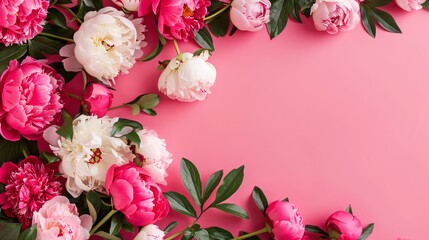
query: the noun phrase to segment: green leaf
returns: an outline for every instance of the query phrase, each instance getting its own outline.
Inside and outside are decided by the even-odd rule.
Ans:
[[[375,7],[379,7],[384,6],[391,2],[393,0],[366,0],[361,3],[363,4],[370,7],[374,8]]]
[[[194,235],[194,231],[192,229],[192,231],[188,229],[186,230],[185,230],[181,239],[182,240],[189,240],[193,239]]]
[[[38,149],[38,145],[37,141],[30,141],[21,137],[22,138],[18,141],[9,141],[0,136],[0,163],[11,162],[16,163],[21,160],[25,159],[24,151],[28,156],[31,155],[38,156],[39,154]]]
[[[62,37],[72,39],[74,35],[75,31],[73,29],[69,28],[66,29],[62,28],[57,28],[59,27],[53,24],[47,23],[44,26],[43,32],[46,33],[53,34]]]
[[[92,218],[94,224],[97,220],[98,216],[101,206],[101,200],[97,193],[94,191],[89,191],[86,196],[86,200],[87,202],[90,215]]]
[[[201,196],[202,186],[199,172],[195,165],[190,161],[184,158],[182,158],[180,165],[180,173],[182,181],[185,187],[198,206],[201,206],[201,200],[202,200]]]
[[[56,1],[54,0],[50,0],[51,4],[52,2],[56,2],[56,4],[54,5],[61,4],[65,4],[74,3],[70,0],[60,0]]]
[[[132,101],[125,104],[135,104],[139,105],[141,109],[151,109],[155,107],[159,104],[160,100],[159,95],[157,94],[142,94],[137,97]]]
[[[311,7],[314,5],[315,1],[316,0],[298,0],[300,5],[301,13],[307,17],[308,19],[311,15]]]
[[[18,59],[17,60],[24,56],[27,52],[27,45],[25,44],[23,45],[13,45],[6,47],[0,51],[0,73],[4,71],[9,65],[10,60]]]
[[[287,196],[286,198],[281,201],[288,202],[289,202],[289,198]]]
[[[271,0],[270,17],[270,19],[268,23],[266,23],[267,28],[271,39],[272,39],[279,35],[285,28],[287,24],[289,14],[291,13],[293,5],[292,4],[290,0]]]
[[[210,240],[220,240],[231,239],[235,237],[228,231],[224,229],[217,227],[209,227],[211,228],[206,228],[206,230],[209,234],[209,236]]]
[[[259,240],[261,239],[257,236],[254,236],[246,238],[246,240]],[[241,231],[240,230],[240,234],[239,232],[240,236],[242,236],[248,234],[247,232]]]
[[[252,193],[252,197],[254,201],[257,206],[261,211],[265,216],[265,212],[268,206],[268,202],[266,197],[262,190],[259,187],[255,186]]]
[[[51,20],[58,26],[64,29],[68,29],[66,19],[62,13],[58,10],[55,8],[50,8],[48,14],[47,18],[50,20]]]
[[[213,35],[217,37],[223,37],[227,35],[229,29],[230,23],[229,15],[229,11],[225,11],[216,17],[215,21],[210,21],[208,24],[210,30]]]
[[[163,230],[165,234],[166,234],[175,228],[178,224],[179,223],[175,221],[173,222],[172,222],[166,226],[164,230]]]
[[[325,236],[328,236],[328,234],[323,230],[317,226],[309,225],[305,225],[305,231],[313,233],[321,234]]]
[[[369,224],[367,227],[366,226],[363,230],[361,235],[358,240],[364,240],[368,238],[372,233],[374,229],[374,224],[373,223]]]
[[[427,10],[429,10],[429,0],[426,0],[422,5],[423,8]]]
[[[351,204],[350,203],[346,209],[346,213],[347,212],[353,215],[353,212]]]
[[[367,32],[371,37],[375,38],[376,34],[376,27],[373,15],[371,9],[364,5],[361,5],[360,12],[361,10],[361,20],[364,27]]]
[[[227,199],[231,196],[237,191],[241,184],[243,180],[244,176],[244,166],[242,166],[237,169],[234,169],[229,172],[225,177],[223,181],[216,194],[216,196],[215,200],[212,204],[211,206],[213,206],[217,204],[222,202]]]
[[[223,169],[212,174],[207,181],[205,185],[203,194],[202,199],[202,205],[206,202],[212,193],[219,184],[222,178],[223,174]]]
[[[374,17],[375,20],[379,23],[381,27],[383,27],[386,31],[394,33],[401,33],[401,31],[399,27],[392,16],[388,13],[384,11],[374,8],[372,13]]]
[[[121,240],[121,238],[111,235],[108,233],[103,231],[99,231],[94,234],[95,235],[102,237],[103,239],[114,240]]]
[[[48,64],[52,67],[64,78],[65,82],[66,83],[70,82],[76,76],[78,72],[69,72],[64,69],[64,66],[62,62],[54,62],[50,64]]]
[[[143,129],[143,126],[138,122],[131,120],[120,118],[119,117],[118,121],[113,124],[111,136],[116,136],[118,137],[123,136],[129,133],[133,130],[135,130],[135,131]],[[130,128],[130,131],[122,132],[122,130],[128,130],[123,128],[127,128],[126,127]]]
[[[155,110],[151,109],[143,109],[142,111],[148,115],[152,116],[156,116],[157,114],[157,112]]]
[[[225,5],[220,1],[216,0],[212,0],[211,3],[212,4],[208,7],[207,11],[208,9],[208,13],[209,11],[210,13],[216,11],[223,5]]]
[[[34,225],[29,228],[28,228],[20,234],[18,240],[35,240],[37,235],[37,225]]]
[[[302,22],[300,15],[300,9],[299,0],[291,0],[293,5],[293,7],[291,13],[290,13],[292,18],[297,22],[299,23],[303,23]]]
[[[142,57],[142,61],[149,61],[153,59],[159,55],[163,49],[164,45],[162,44],[161,40],[159,40],[157,45],[155,49],[143,58]]]
[[[52,163],[56,162],[60,160],[60,158],[54,155],[50,154],[46,152],[43,152],[42,154],[42,158],[46,160],[46,163]]]
[[[56,131],[57,134],[71,141],[73,140],[73,121],[71,117],[67,114],[63,114],[63,118],[64,122],[62,126]],[[63,113],[65,113],[64,110]]]
[[[245,219],[249,219],[249,217],[247,213],[244,209],[239,206],[234,204],[225,203],[223,204],[219,204],[213,207],[220,210],[238,217]]]
[[[196,212],[194,208],[186,198],[186,197],[178,193],[174,192],[165,192],[164,195],[170,204],[170,205],[175,211],[184,215],[196,218],[197,217]]]
[[[122,222],[122,229],[128,232],[132,232],[133,234],[134,230],[134,226],[126,220],[124,214],[121,214]]]
[[[125,135],[124,135],[127,139],[136,144],[136,146],[140,146],[141,140],[139,135],[134,131],[133,131],[129,133]]]
[[[230,32],[229,36],[231,36],[235,34],[235,32],[239,29],[237,27],[233,26]]]
[[[203,27],[203,28],[198,31],[199,32],[194,31],[195,35],[195,40],[199,46],[200,46],[205,49],[207,49],[211,51],[214,51],[213,40],[207,28]]]
[[[29,54],[32,56],[36,58],[40,58],[40,54],[42,53],[53,54],[58,54],[60,49],[60,48],[64,46],[64,44],[62,41],[58,40],[51,39],[43,36],[36,36],[36,37],[28,41],[29,50]]]
[[[19,238],[20,231],[21,227],[21,224],[19,223],[9,222],[4,220],[0,220],[0,235],[2,240],[15,240]]]
[[[89,7],[94,9],[97,10],[101,9],[103,6],[102,2],[100,1],[102,0],[83,0],[84,4]]]
[[[194,234],[196,239],[199,240],[207,240],[211,239],[209,237],[209,233],[206,231],[208,230],[202,229],[199,230],[194,233],[196,234]]]
[[[140,110],[140,106],[136,104],[131,104],[133,105],[130,105],[132,109],[132,113],[134,116],[139,114],[141,109]]]
[[[112,216],[110,223],[110,227],[109,234],[112,235],[117,235],[120,231],[122,227],[123,222],[122,221],[121,214],[122,213],[118,212]]]

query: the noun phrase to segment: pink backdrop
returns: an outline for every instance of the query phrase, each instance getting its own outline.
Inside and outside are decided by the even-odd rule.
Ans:
[[[305,223],[321,226],[331,213],[352,204],[355,213],[364,224],[375,222],[375,231],[371,239],[393,240],[399,237],[416,240],[429,239],[429,132],[429,81],[427,72],[429,67],[429,11],[407,13],[392,5],[388,9],[396,18],[404,34],[389,34],[378,28],[376,40],[368,36],[360,25],[353,31],[332,36],[315,30],[310,19],[300,25],[291,21],[283,34],[271,42],[265,31],[254,33],[237,32],[235,36],[215,40],[216,51],[210,60],[217,68],[217,82],[205,102],[181,103],[162,96],[156,118],[143,115],[132,116],[129,109],[113,110],[110,114],[139,120],[146,128],[155,129],[166,141],[175,161],[169,170],[168,189],[185,193],[179,178],[179,161],[182,156],[190,159],[198,166],[205,181],[212,172],[221,169],[229,170],[245,164],[244,186],[228,201],[242,205],[249,213],[252,220],[242,220],[210,209],[211,218],[202,218],[202,226],[217,224],[236,233],[240,230],[253,231],[263,227],[263,218],[251,201],[251,190],[256,184],[264,190],[270,201],[289,197],[303,215]],[[117,78],[114,106],[129,101],[141,93],[157,92],[157,80],[160,72],[156,70],[157,62],[137,63],[128,76]],[[182,223],[180,229],[190,223],[189,219],[173,213],[168,219],[160,222],[161,228],[177,217]],[[170,59],[176,54],[170,43],[156,60]],[[153,23],[148,21],[150,47],[145,48],[147,54],[153,46]],[[195,51],[196,45],[179,43],[182,51]]]

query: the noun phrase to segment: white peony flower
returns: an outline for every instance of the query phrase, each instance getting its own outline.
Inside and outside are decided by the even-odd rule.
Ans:
[[[100,80],[107,85],[111,85],[111,80],[114,84],[114,78],[121,73],[126,74],[136,61],[136,58],[142,57],[143,53],[141,48],[148,44],[142,40],[144,40],[145,27],[142,23],[142,18],[131,19],[133,17],[127,17],[123,12],[110,7],[106,7],[96,11],[89,12],[85,15],[83,23],[74,35],[74,44],[67,45],[60,49],[60,55],[67,58],[63,60],[64,66],[67,71],[79,71],[83,68],[91,75]]]
[[[141,229],[134,239],[135,240],[163,240],[163,239],[165,235],[163,231],[159,229],[159,227],[153,224],[149,224]]]
[[[129,11],[138,11],[140,0],[112,0],[115,4]]]
[[[198,56],[195,56],[191,53],[183,53],[170,61],[168,65],[161,75],[158,82],[158,89],[172,99],[175,99],[186,102],[191,102],[197,100],[201,101],[205,99],[208,94],[210,94],[210,87],[215,83],[216,75],[216,70],[214,66],[206,61],[209,55],[207,51]]]
[[[165,140],[158,137],[155,131],[151,130],[141,130],[136,133],[139,135],[141,141],[140,146],[135,148],[135,152],[137,156],[142,162],[142,167],[147,171],[149,176],[157,183],[161,184],[166,185],[166,181],[165,179],[168,175],[166,170],[172,162],[172,155],[167,151],[166,146]]]
[[[44,132],[44,138],[49,144],[55,155],[61,158],[60,173],[67,178],[66,188],[73,197],[78,197],[83,191],[87,192],[91,190],[104,191],[105,181],[107,171],[113,164],[122,165],[132,161],[135,157],[124,139],[111,136],[113,123],[117,122],[118,118],[98,118],[95,116],[89,116],[81,115],[73,121],[73,137],[72,141],[59,136],[55,132],[58,126],[52,126]]]

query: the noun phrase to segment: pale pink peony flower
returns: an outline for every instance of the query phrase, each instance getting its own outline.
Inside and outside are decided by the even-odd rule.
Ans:
[[[99,117],[105,116],[112,103],[113,95],[110,89],[102,84],[97,83],[93,83],[86,88],[84,93],[82,97],[83,106],[91,115],[95,115]]]
[[[148,174],[154,182],[165,185],[167,184],[165,179],[168,175],[166,170],[173,160],[171,153],[167,151],[166,146],[165,140],[158,137],[156,131],[143,129],[137,132],[140,138],[141,142],[139,147],[135,147],[135,154],[141,162],[142,168],[146,170]]]
[[[422,9],[422,4],[426,1],[424,0],[395,0],[396,4],[402,9],[407,11],[418,10]]]
[[[55,119],[58,113],[60,113],[64,104],[61,96],[62,92],[64,79],[54,69],[40,61],[27,57],[20,65],[18,61],[12,60],[9,64],[8,69],[4,71],[0,78],[0,94],[1,98],[0,105],[0,134],[6,139],[12,141],[16,141],[20,139],[20,135],[31,140],[37,140],[43,132]]]
[[[92,225],[92,218],[87,213],[79,217],[76,205],[70,203],[66,197],[62,196],[58,196],[46,202],[38,212],[34,212],[32,224],[37,224],[37,235],[36,240],[46,240],[50,239],[65,240],[80,240],[89,239],[90,235],[89,232]]]
[[[233,0],[231,6],[230,14],[231,22],[239,29],[243,31],[257,31],[261,29],[265,23],[269,22],[270,8],[271,4],[269,0]]]
[[[30,227],[33,214],[33,212],[37,211],[44,205],[46,201],[51,199],[60,194],[62,188],[58,178],[54,176],[55,171],[47,166],[45,166],[41,160],[34,156],[31,156],[21,161],[17,165],[11,162],[5,162],[0,169],[0,182],[5,185],[5,192],[0,194],[0,203],[1,207],[10,218],[16,216],[24,228]]]
[[[276,201],[271,203],[268,207],[266,211],[267,221],[269,225],[272,229],[272,233],[275,239],[284,240],[301,240],[303,237],[305,232],[305,228],[303,224],[303,219],[301,215],[297,211],[296,207],[292,204],[288,202],[284,201]]]
[[[106,184],[105,186],[108,194],[112,196],[114,207],[125,215],[127,221],[136,226],[144,226],[155,222],[164,218],[167,214],[169,210],[169,205],[167,201],[164,197],[160,188],[155,182],[153,182],[144,169],[139,167],[134,163],[130,163],[120,166],[114,165],[109,168],[106,177]]]
[[[326,224],[326,228],[329,235],[331,239],[340,240],[355,240],[359,238],[362,232],[362,227],[361,223],[358,218],[349,213],[345,211],[337,211],[328,217]]]
[[[311,14],[313,17],[314,24],[316,29],[320,31],[325,31],[331,34],[335,34],[339,32],[348,31],[354,29],[360,20],[359,10],[359,5],[356,0],[317,0],[311,8]]]
[[[187,41],[194,38],[194,30],[197,31],[201,29],[204,25],[204,18],[208,13],[207,7],[211,4],[210,0],[149,0],[145,1],[141,1],[139,8],[139,16],[145,15],[152,11],[155,14],[158,21],[158,30],[168,39],[177,39]]]
[[[134,240],[163,240],[163,239],[165,235],[164,231],[160,230],[158,226],[151,224],[149,224],[141,229],[139,233],[135,236]]]
[[[127,10],[128,11],[138,11],[140,0],[112,0],[115,4]]]
[[[49,5],[49,1],[45,0],[34,0],[30,1],[24,0],[0,0],[0,42],[4,43],[7,46],[13,44],[20,44],[24,43],[29,39],[33,38],[43,30],[44,21],[47,16],[47,12]]]

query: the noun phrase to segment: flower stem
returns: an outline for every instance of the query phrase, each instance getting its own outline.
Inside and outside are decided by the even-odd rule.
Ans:
[[[211,15],[204,18],[203,20],[206,21],[210,20],[216,17],[225,11],[228,10],[231,5],[231,3],[228,4],[223,8]]]
[[[181,53],[176,39],[174,38],[173,37],[173,41],[175,49],[177,54],[180,55]]]
[[[73,98],[80,101],[82,100],[82,97],[68,92],[67,94],[72,98]]]
[[[74,18],[78,23],[82,24],[83,22],[70,8],[63,5],[57,5],[57,6],[62,8],[68,11]]]
[[[115,106],[108,109],[108,110],[112,110],[119,109],[126,106],[130,106],[127,104],[122,104],[124,105]]]
[[[21,148],[23,155],[25,158],[28,158],[28,155],[26,151],[24,150],[26,149]]]
[[[48,33],[44,32],[40,32],[42,33],[39,33],[39,35],[48,37],[62,40],[74,43],[74,40],[72,39],[67,38],[63,37]]]
[[[83,84],[83,91],[85,91],[87,85],[88,79],[86,72],[83,68],[82,70],[82,74]]]
[[[91,235],[93,235],[98,229],[99,228],[111,218],[117,211],[117,210],[112,209],[97,225],[93,228],[91,229],[90,234]]]
[[[264,228],[259,230],[251,233],[236,237],[237,238],[230,239],[233,240],[237,240],[246,239],[251,237],[256,236],[263,233],[269,232],[271,230],[267,227]]]
[[[182,234],[185,230],[185,229],[181,231],[180,231],[165,239],[166,240],[171,240],[177,237]]]

